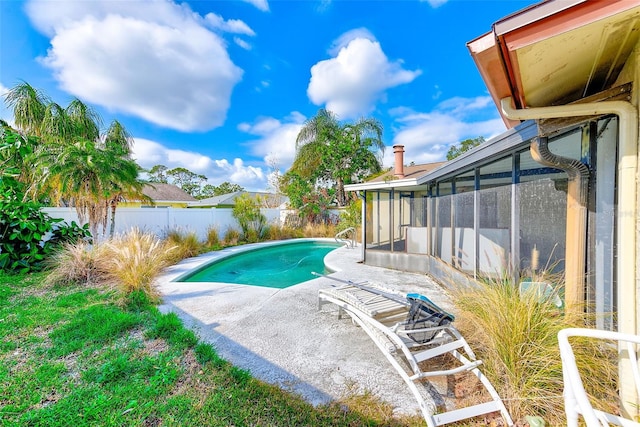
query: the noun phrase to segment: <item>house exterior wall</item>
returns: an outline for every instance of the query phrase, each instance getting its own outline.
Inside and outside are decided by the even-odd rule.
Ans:
[[[512,147],[511,154],[501,157],[500,153],[465,166],[411,191],[388,189],[367,192],[367,219],[375,222],[365,224],[373,238],[367,241],[364,260],[367,264],[429,274],[444,283],[455,277],[463,282],[468,280],[511,277],[514,283],[544,277],[562,293],[566,258],[582,256],[567,252],[567,242],[580,236],[566,236],[568,220],[568,175],[564,171],[538,164],[528,149],[534,137],[530,137]],[[549,147],[557,155],[587,164],[591,169],[591,196],[588,202],[589,218],[587,241],[587,276],[584,280],[590,309],[595,306],[598,313],[598,326],[607,329],[615,329],[616,290],[615,251],[615,179],[617,168],[618,119],[613,115],[581,122],[549,138]],[[386,234],[391,236],[385,241],[374,237]],[[391,199],[391,204],[379,203]]]

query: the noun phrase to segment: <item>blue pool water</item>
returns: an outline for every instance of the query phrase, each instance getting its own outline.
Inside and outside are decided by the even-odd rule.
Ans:
[[[326,254],[342,245],[331,242],[305,241],[304,242],[284,243],[251,250],[226,257],[208,264],[179,281],[186,282],[218,282],[251,285],[278,288],[285,288],[315,278],[311,272],[324,272],[325,268],[323,260]]]

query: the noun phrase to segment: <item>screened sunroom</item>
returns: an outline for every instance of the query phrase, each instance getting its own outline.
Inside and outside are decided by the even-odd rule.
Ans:
[[[615,187],[618,120],[614,115],[585,121],[541,136],[538,124],[528,121],[422,176],[406,179],[396,170],[399,178],[348,186],[349,190],[358,191],[365,202],[363,206],[363,257],[367,264],[403,270],[428,273],[445,284],[454,281],[508,277],[521,282],[535,276],[555,277],[559,293],[564,294],[565,270],[569,264],[583,272],[573,285],[592,309],[599,313],[598,322],[604,328],[613,328],[611,313],[615,312]]]

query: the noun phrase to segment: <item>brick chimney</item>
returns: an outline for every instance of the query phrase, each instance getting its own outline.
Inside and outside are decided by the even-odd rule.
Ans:
[[[405,177],[404,172],[404,160],[403,156],[404,152],[404,145],[395,145],[393,146],[395,158],[395,165],[394,176],[398,179],[402,179]]]

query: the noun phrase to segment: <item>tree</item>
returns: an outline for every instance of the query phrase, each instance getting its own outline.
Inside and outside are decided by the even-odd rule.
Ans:
[[[200,194],[202,184],[207,181],[207,177],[203,175],[195,173],[183,167],[178,167],[167,171],[166,173],[173,183],[194,197],[198,197]]]
[[[481,136],[473,139],[468,139],[461,141],[459,146],[455,145],[450,146],[446,156],[447,160],[451,160],[459,156],[469,150],[485,142],[485,138]]]
[[[143,198],[141,181],[137,178],[139,168],[131,158],[132,138],[121,124],[114,120],[105,131],[101,133],[102,119],[94,110],[78,99],[73,99],[65,109],[25,82],[21,82],[5,95],[6,103],[13,108],[15,124],[24,132],[37,138],[38,143],[29,157],[32,168],[31,174],[23,178],[32,198],[46,198],[59,204],[73,205],[81,219],[87,218],[94,235],[100,223],[106,229],[107,208],[111,207],[114,218],[118,195],[127,192],[130,196]]]
[[[82,140],[73,144],[63,147],[55,157],[55,162],[45,161],[47,170],[42,174],[43,183],[53,182],[57,184],[57,196],[70,202],[76,208],[79,218],[82,222],[88,221],[93,236],[97,236],[98,226],[102,226],[102,233],[106,232],[109,210],[115,218],[115,207],[123,193],[134,194],[142,189],[142,183],[137,181],[138,167],[134,161],[119,155],[115,151],[98,148],[93,141]]]
[[[148,176],[148,181],[152,183],[168,183],[168,178],[166,173],[168,169],[165,165],[154,165],[148,172],[149,178]]]
[[[211,184],[207,184],[202,187],[201,192],[199,198],[205,198],[228,194],[237,192],[244,191],[244,188],[238,184],[225,181],[219,185],[215,186]]]
[[[267,176],[267,181],[268,185],[267,190],[279,195],[283,194],[282,185],[281,187],[283,176],[278,166],[278,159],[272,156],[271,155],[267,161],[270,170]]]
[[[304,197],[314,191],[313,186],[308,179],[304,179],[296,172],[291,169],[282,176],[280,187],[284,193],[288,196],[290,206],[295,209],[300,209],[304,204]]]
[[[32,163],[33,155],[38,145],[38,138],[31,136],[26,136],[19,133],[10,127],[5,121],[0,122],[0,177],[6,180],[10,179],[19,183],[21,190],[20,194],[24,198],[24,202],[28,199],[23,191],[25,191],[26,185],[32,182],[31,177],[33,174],[33,167]]]
[[[296,156],[290,171],[294,172],[300,178],[307,180],[317,186],[323,183],[334,183],[336,192],[336,201],[339,206],[345,206],[348,202],[344,189],[344,185],[361,179],[382,169],[381,160],[378,154],[384,152],[384,144],[382,140],[383,125],[377,120],[372,118],[363,118],[354,123],[340,123],[336,115],[325,109],[320,109],[316,115],[305,122],[296,139]]]
[[[251,242],[257,242],[262,238],[267,230],[267,221],[265,216],[261,213],[259,199],[250,197],[248,194],[243,194],[235,199],[235,203],[232,209],[232,215],[238,222],[241,228],[244,240]]]

